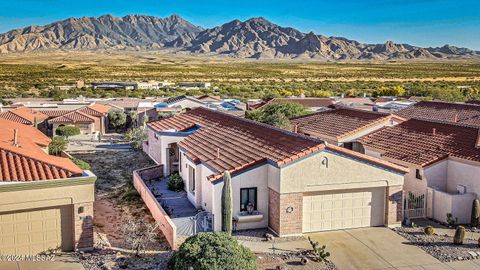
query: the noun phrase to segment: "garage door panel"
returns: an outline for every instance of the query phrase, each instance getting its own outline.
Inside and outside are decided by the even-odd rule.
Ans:
[[[62,206],[62,207],[43,209],[38,209],[19,212],[0,213],[0,254],[31,255],[53,248],[53,249],[60,248],[65,251],[70,251],[73,247],[72,226],[73,216],[71,206]]]
[[[384,200],[385,188],[371,188],[373,189],[355,190],[341,191],[333,193],[324,193],[308,196],[304,196],[303,205],[303,228],[304,232],[309,232],[361,227],[380,226],[384,224]]]

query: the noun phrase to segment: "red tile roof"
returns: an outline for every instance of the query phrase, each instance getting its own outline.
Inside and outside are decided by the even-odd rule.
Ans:
[[[21,124],[6,120],[0,119],[0,125],[3,127],[0,130],[0,182],[5,181],[28,181],[45,180],[66,178],[81,175],[83,171],[69,159],[65,158],[48,155],[41,147],[45,147],[50,142],[49,138],[35,128]],[[17,141],[17,145],[14,144],[14,130],[18,130]]]
[[[478,105],[461,103],[452,103],[433,101],[422,101],[397,112],[394,114],[407,119],[414,118],[419,119],[443,121],[455,123],[455,122],[469,125],[480,126],[480,106]]]
[[[79,109],[79,111],[92,116],[103,116],[107,114],[112,107],[108,105],[100,104],[93,104],[86,107]]]
[[[50,118],[55,118],[64,115],[68,113],[73,112],[73,110],[42,110],[39,112],[41,112],[46,115]]]
[[[382,152],[382,157],[418,165],[425,166],[450,156],[480,162],[480,149],[478,144],[479,134],[479,128],[470,126],[441,122],[428,121],[415,119],[412,119],[395,126],[385,128],[361,138],[361,141],[367,149],[378,150]]]
[[[93,123],[94,119],[90,116],[86,114],[79,111],[73,111],[71,112],[66,114],[49,120],[47,121],[51,124],[56,123]]]
[[[40,123],[47,119],[49,117],[48,116],[40,112],[33,111],[31,108],[25,107],[19,107],[19,108],[2,113],[0,113],[0,118],[8,120],[27,125],[33,125],[36,121],[36,123]]]
[[[387,121],[391,118],[391,114],[356,109],[344,107],[338,107],[335,109],[316,113],[296,118],[291,120],[292,125],[297,125],[297,132],[324,139],[326,137],[337,139],[350,135],[380,123]]]
[[[182,132],[198,127],[200,128],[177,144],[179,147],[185,149],[187,157],[196,162],[202,162],[220,173],[210,177],[212,181],[220,179],[224,170],[228,170],[234,173],[258,164],[268,161],[281,166],[314,152],[324,149],[326,148],[322,141],[276,128],[260,123],[199,107],[178,115],[149,123],[148,126],[155,131],[169,131]]]

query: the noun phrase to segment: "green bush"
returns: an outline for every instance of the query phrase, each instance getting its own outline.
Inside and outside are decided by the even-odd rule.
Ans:
[[[67,138],[73,136],[78,135],[80,134],[80,130],[79,127],[73,126],[61,126],[57,128],[55,132],[57,136],[63,136]]]
[[[54,137],[50,143],[48,147],[48,151],[50,155],[59,155],[62,151],[66,150],[68,142],[65,138],[61,137]]]
[[[83,170],[90,170],[90,164],[80,159],[73,157],[71,158],[74,163]]]
[[[173,255],[169,265],[169,269],[180,270],[188,269],[203,270],[235,270],[240,269],[244,270],[257,269],[256,258],[250,250],[240,244],[233,238],[226,233],[222,232],[216,232],[214,233],[200,233],[190,237],[182,244],[177,252]]]
[[[184,183],[182,177],[177,173],[173,173],[170,177],[168,183],[168,188],[173,191],[182,191],[184,188]]]

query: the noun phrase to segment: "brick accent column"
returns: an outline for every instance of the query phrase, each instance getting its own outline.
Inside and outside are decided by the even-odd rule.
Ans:
[[[73,209],[74,213],[73,212],[74,222],[74,236],[75,250],[82,249],[89,249],[93,248],[94,243],[93,226],[93,201],[88,203],[83,203],[75,204]],[[83,211],[79,210],[83,207]]]
[[[269,192],[269,227],[273,230],[280,236],[299,234],[302,234],[303,208],[303,194],[301,193],[280,194],[275,191],[270,189]]]
[[[385,225],[389,227],[396,227],[401,226],[401,222],[403,221],[403,186],[390,186],[386,188],[386,200],[385,221]]]

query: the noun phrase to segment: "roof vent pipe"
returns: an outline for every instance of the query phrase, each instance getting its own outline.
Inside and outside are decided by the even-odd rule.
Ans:
[[[454,122],[457,123],[458,121],[458,114],[455,114],[454,118]]]
[[[298,124],[295,124],[294,129],[294,133],[298,133]]]
[[[436,135],[436,128],[433,128],[432,130],[432,134],[435,135]]]
[[[217,159],[221,158],[220,157],[220,148],[217,148]]]
[[[14,129],[14,133],[13,144],[14,146],[18,146],[18,129]]]

